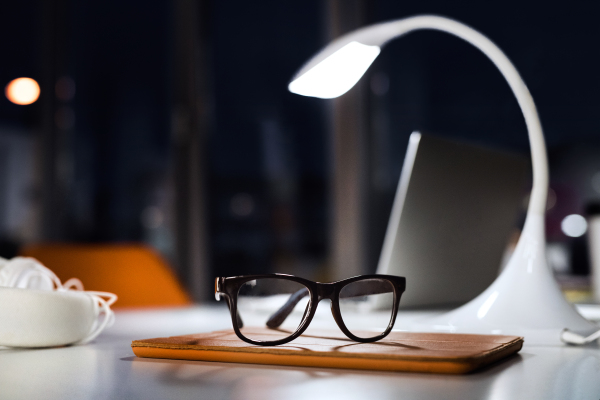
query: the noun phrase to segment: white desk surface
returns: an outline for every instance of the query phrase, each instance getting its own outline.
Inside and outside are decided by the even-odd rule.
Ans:
[[[89,345],[47,349],[0,349],[0,399],[223,399],[265,400],[272,399],[370,399],[492,399],[496,400],[511,399],[575,399],[600,400],[600,348],[597,344],[587,347],[536,347],[525,345],[519,354],[504,362],[472,374],[460,376],[408,373],[378,372],[292,367],[269,366],[136,358],[130,347],[131,340],[211,331],[230,328],[229,312],[223,307],[197,307],[191,308],[117,312],[117,323]],[[316,327],[337,327],[329,314],[321,313],[313,322]],[[402,312],[395,327],[400,327],[402,322],[426,314]],[[320,310],[329,312],[327,305],[322,303]]]

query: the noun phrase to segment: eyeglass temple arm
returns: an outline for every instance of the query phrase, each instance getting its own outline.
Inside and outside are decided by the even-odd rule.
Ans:
[[[267,327],[274,329],[279,327],[291,313],[300,300],[308,295],[309,293],[308,289],[303,288],[292,294],[285,304],[272,315],[266,323]],[[340,298],[348,298],[364,296],[368,295],[390,293],[390,288],[389,283],[381,281],[371,281],[366,284],[360,285],[353,285],[353,290],[350,291],[346,290],[340,294]]]
[[[285,320],[290,314],[301,299],[309,295],[309,292],[307,288],[302,288],[294,293],[290,296],[285,304],[280,308],[270,317],[266,323],[267,327],[274,329],[279,327]]]

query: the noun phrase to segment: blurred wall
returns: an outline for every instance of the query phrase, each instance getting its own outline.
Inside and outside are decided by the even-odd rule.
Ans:
[[[2,239],[16,245],[29,241],[112,242],[143,241],[160,250],[169,259],[182,280],[201,298],[210,292],[211,276],[278,271],[324,280],[375,269],[409,135],[414,129],[522,153],[529,152],[525,127],[517,105],[501,76],[484,56],[463,41],[437,32],[418,32],[388,45],[359,85],[338,102],[293,96],[286,85],[297,69],[331,39],[358,26],[423,13],[434,13],[458,19],[483,32],[501,47],[517,66],[537,102],[550,154],[555,204],[549,214],[549,234],[552,241],[570,243],[559,227],[566,214],[581,213],[584,204],[600,197],[597,183],[600,121],[596,117],[599,57],[593,48],[600,31],[594,20],[598,6],[577,1],[557,7],[540,1],[457,4],[436,0],[413,2],[378,1],[232,1],[76,2],[65,0],[27,0],[5,4],[6,22],[0,26],[1,84],[25,75],[41,82],[41,99],[29,106],[12,105],[4,96],[0,101],[0,154],[11,153],[0,165]],[[189,272],[200,267],[201,275]]]

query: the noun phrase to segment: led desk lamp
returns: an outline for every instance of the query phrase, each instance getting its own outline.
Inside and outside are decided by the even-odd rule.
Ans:
[[[599,327],[583,318],[564,298],[547,265],[545,255],[544,217],[548,187],[548,170],[546,149],[541,126],[535,105],[531,95],[516,69],[503,52],[489,39],[466,25],[447,18],[424,15],[373,25],[349,33],[333,41],[304,65],[289,85],[289,90],[300,95],[324,98],[334,98],[342,95],[355,85],[380,52],[380,48],[391,40],[415,30],[430,29],[441,31],[457,36],[479,49],[493,62],[503,75],[513,92],[524,115],[530,142],[533,171],[533,185],[523,230],[513,255],[506,267],[496,280],[480,295],[468,303],[443,315],[426,320],[412,326],[412,330],[466,333],[508,334],[524,336],[528,343],[543,344],[558,344],[562,342],[580,344],[596,339],[600,334]]]

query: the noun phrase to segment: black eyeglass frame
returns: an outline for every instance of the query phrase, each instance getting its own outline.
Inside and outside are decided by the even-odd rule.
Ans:
[[[391,332],[396,320],[401,295],[405,291],[406,281],[404,277],[380,274],[362,275],[349,278],[331,283],[320,283],[292,275],[275,273],[271,274],[249,275],[232,277],[219,277],[215,279],[215,295],[217,299],[221,296],[225,297],[230,310],[234,332],[242,340],[253,345],[272,346],[284,344],[294,340],[306,330],[313,318],[320,301],[326,299],[331,299],[331,311],[338,326],[347,337],[355,341],[363,343],[375,342],[384,338]],[[309,304],[301,322],[293,334],[285,338],[274,341],[258,341],[247,338],[241,332],[238,322],[241,322],[237,309],[237,300],[239,289],[243,284],[253,280],[268,278],[282,279],[296,282],[305,286],[309,292]],[[339,304],[339,297],[341,289],[351,283],[370,279],[376,279],[385,280],[391,283],[393,288],[393,300],[392,315],[386,329],[382,334],[369,338],[361,338],[351,333],[344,323]]]

